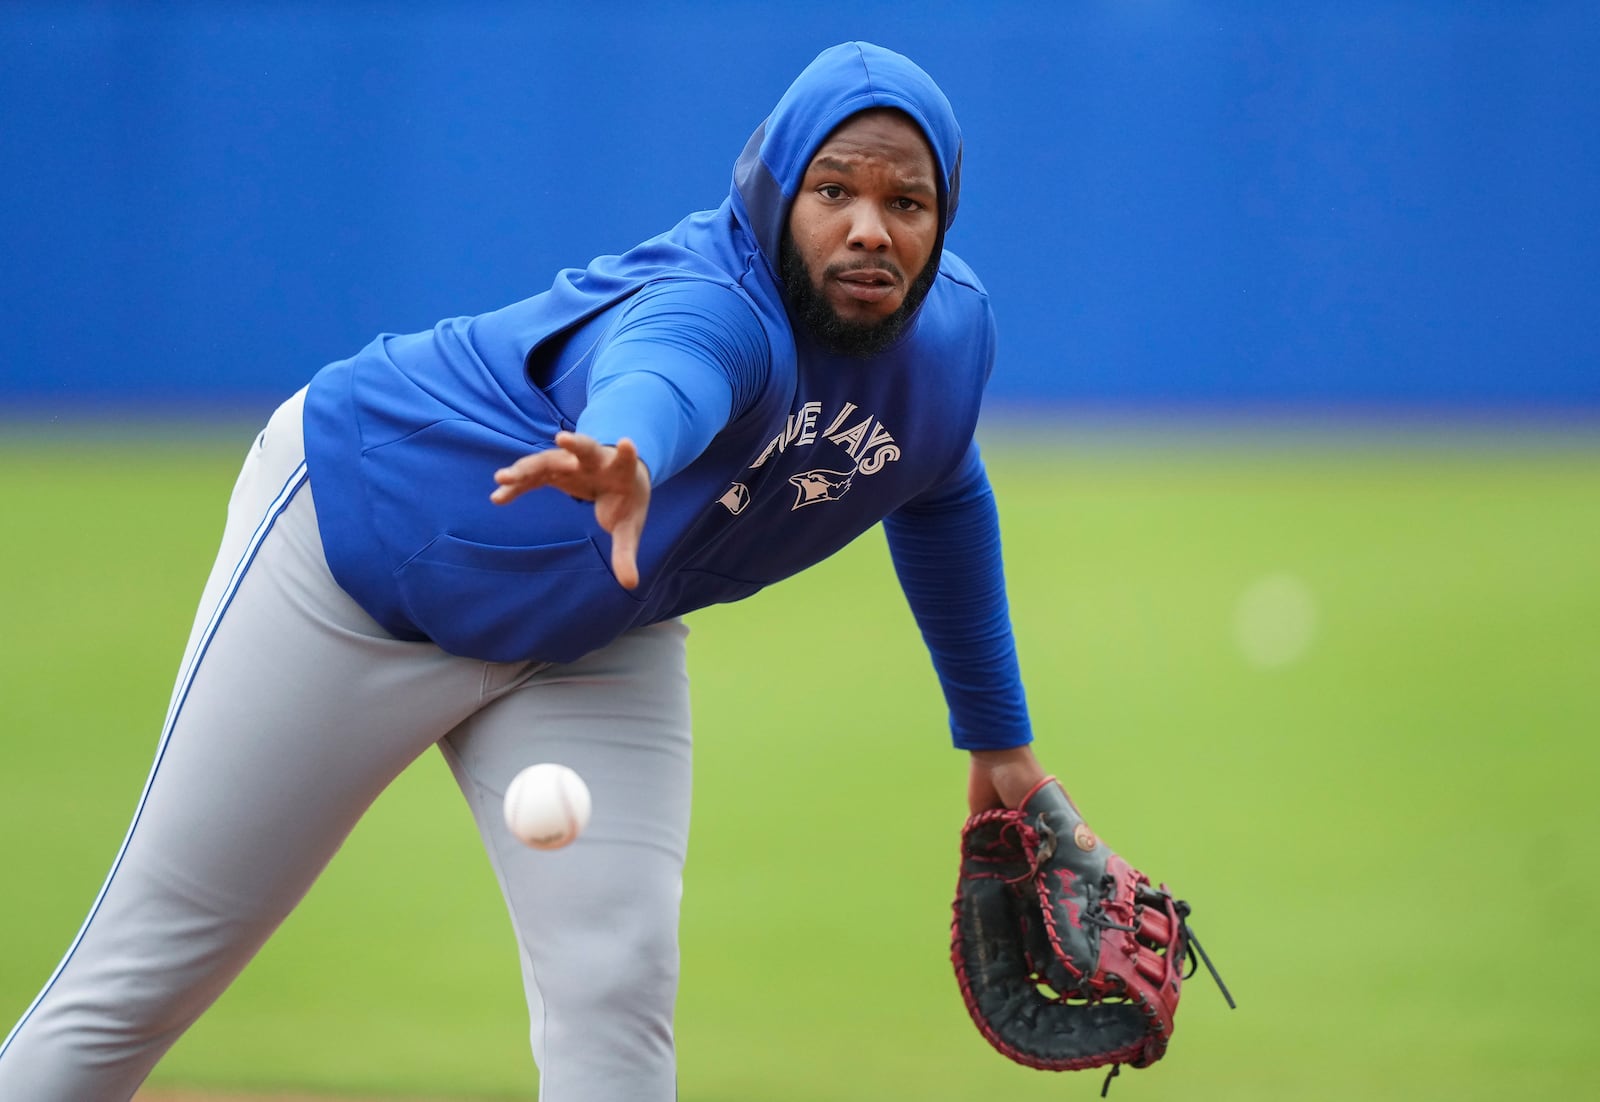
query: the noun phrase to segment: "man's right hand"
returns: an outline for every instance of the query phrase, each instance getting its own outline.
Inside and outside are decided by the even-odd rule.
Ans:
[[[638,586],[637,552],[648,509],[651,492],[649,473],[631,440],[623,438],[614,446],[602,444],[585,434],[561,431],[554,438],[555,447],[525,456],[493,474],[498,486],[490,496],[494,504],[506,504],[534,489],[550,486],[578,499],[594,502],[597,522],[612,536],[612,568],[618,582],[627,590]]]

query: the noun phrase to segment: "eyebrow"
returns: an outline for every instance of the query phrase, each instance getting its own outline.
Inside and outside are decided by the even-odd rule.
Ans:
[[[826,154],[815,157],[807,171],[820,168],[846,175],[854,175],[856,166],[848,161]],[[899,189],[905,193],[932,196],[937,194],[935,189],[929,181],[919,176],[903,177],[898,181]]]

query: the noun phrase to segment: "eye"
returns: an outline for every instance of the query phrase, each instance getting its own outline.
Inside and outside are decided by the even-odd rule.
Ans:
[[[816,190],[823,197],[830,200],[835,200],[843,198],[846,194],[844,188],[839,185],[830,183],[819,186]]]
[[[912,212],[924,209],[923,204],[916,200],[902,196],[891,201],[891,205],[894,209],[905,212]]]

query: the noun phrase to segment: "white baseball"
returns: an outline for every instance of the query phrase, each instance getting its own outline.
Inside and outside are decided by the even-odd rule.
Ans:
[[[587,825],[591,811],[591,794],[586,784],[575,771],[564,765],[553,763],[540,763],[524,769],[514,777],[505,795],[504,814],[506,824],[511,833],[527,846],[543,850],[559,849],[571,843]]]

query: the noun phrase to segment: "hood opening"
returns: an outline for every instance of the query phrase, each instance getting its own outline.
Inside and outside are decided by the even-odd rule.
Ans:
[[[794,197],[816,150],[844,123],[861,112],[879,107],[901,111],[919,128],[932,151],[937,169],[939,221],[930,264],[937,266],[958,205],[962,146],[960,131],[949,102],[930,76],[907,57],[867,42],[849,42],[825,50],[803,70],[749,140],[735,166],[731,199],[735,214],[754,239],[774,280],[781,279],[781,244]]]

